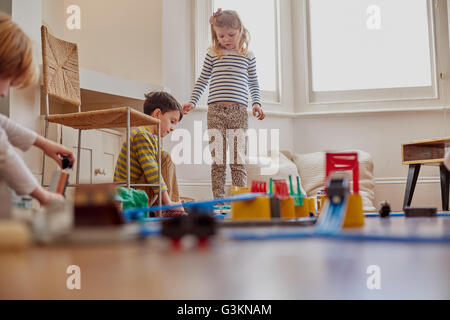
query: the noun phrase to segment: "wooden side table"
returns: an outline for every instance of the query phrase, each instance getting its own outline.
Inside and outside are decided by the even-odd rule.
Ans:
[[[405,144],[402,144],[402,163],[409,166],[406,186],[403,207],[410,206],[420,169],[421,165],[434,165],[440,167],[440,180],[441,186],[442,206],[443,210],[448,211],[449,205],[449,195],[450,173],[444,165],[443,163],[446,152],[450,147],[450,137],[446,138],[423,140]]]

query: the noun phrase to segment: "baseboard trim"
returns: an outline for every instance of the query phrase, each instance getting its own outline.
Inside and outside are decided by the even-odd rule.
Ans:
[[[185,180],[179,179],[178,181],[178,185],[181,186],[206,186],[211,187],[211,181],[209,180]],[[232,182],[230,181],[226,181],[225,185],[227,186],[231,186]]]
[[[374,185],[397,184],[406,184],[407,179],[403,177],[383,177],[379,178],[374,178]],[[180,179],[177,183],[181,186],[211,186],[211,180],[190,180]],[[417,179],[417,184],[432,184],[436,183],[440,184],[440,177],[423,177]],[[226,186],[229,186],[233,183],[230,181],[226,181]]]
[[[384,177],[380,178],[375,178],[373,182],[377,185],[390,184],[406,184],[408,178],[404,177]],[[421,177],[423,178],[418,178],[417,183],[418,184],[440,183],[440,178],[438,177]]]

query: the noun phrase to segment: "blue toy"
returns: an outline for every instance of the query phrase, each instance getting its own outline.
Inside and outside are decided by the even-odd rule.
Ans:
[[[181,206],[185,208],[194,208],[199,211],[206,214],[214,215],[214,204],[224,202],[248,201],[265,195],[261,193],[246,193],[228,197],[209,200],[203,201],[191,202],[183,203]],[[122,211],[123,216],[128,220],[138,220],[142,221],[142,219],[147,218],[146,213],[149,212],[159,211],[171,209],[175,209],[180,207],[180,205],[164,205],[162,206],[154,206],[145,208],[141,208],[127,209]]]

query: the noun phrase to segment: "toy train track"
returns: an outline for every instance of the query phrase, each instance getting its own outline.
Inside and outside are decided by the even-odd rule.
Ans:
[[[274,219],[268,220],[251,220],[247,221],[243,220],[239,221],[228,221],[224,220],[220,221],[220,219],[217,223],[219,227],[229,228],[250,227],[255,227],[278,226],[284,226],[288,227],[297,226],[312,226],[316,223],[317,219],[314,217],[309,217],[305,218],[300,218],[293,220]]]

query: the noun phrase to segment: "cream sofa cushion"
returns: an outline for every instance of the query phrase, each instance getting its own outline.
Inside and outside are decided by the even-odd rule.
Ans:
[[[287,151],[282,151],[286,156],[296,164],[301,179],[301,183],[305,190],[308,197],[316,196],[317,192],[325,187],[325,152],[319,152],[303,154],[294,154]],[[359,192],[363,201],[363,210],[367,212],[372,211],[376,211],[374,204],[374,186],[373,165],[373,161],[370,155],[366,152],[358,150],[349,150],[341,152],[358,152],[359,170],[359,186],[360,190]]]
[[[283,179],[289,184],[289,175],[291,175],[293,184],[294,192],[297,191],[296,177],[299,176],[297,166],[282,153],[278,153],[278,158],[276,153],[268,156],[249,157],[246,165],[247,171],[247,183],[250,187],[253,181],[265,181],[267,184],[267,189],[269,192],[269,186],[270,178],[275,179]],[[300,187],[303,194],[305,194],[305,190],[300,181]]]

